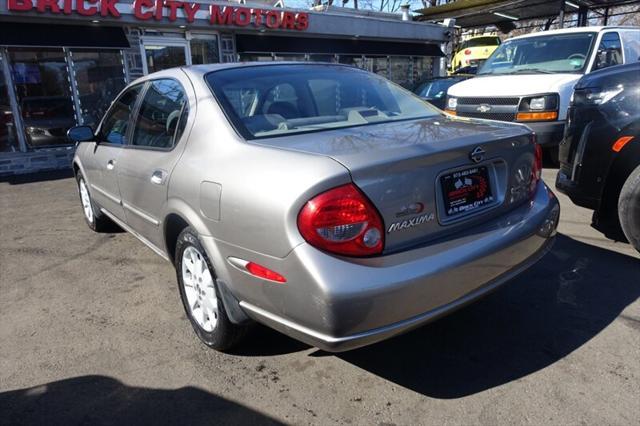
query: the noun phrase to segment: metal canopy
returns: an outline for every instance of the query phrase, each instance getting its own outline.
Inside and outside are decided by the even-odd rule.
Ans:
[[[640,3],[640,0],[571,0],[567,1],[561,0],[459,0],[444,5],[417,10],[421,15],[417,16],[415,20],[426,21],[438,21],[448,18],[456,18],[456,24],[464,28],[477,27],[512,23],[517,21],[552,17],[560,14],[564,2],[564,10],[567,14],[596,9],[603,9],[618,6]]]

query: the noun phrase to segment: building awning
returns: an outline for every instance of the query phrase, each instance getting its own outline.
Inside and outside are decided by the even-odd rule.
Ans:
[[[354,55],[433,56],[441,57],[445,55],[437,44],[427,43],[413,43],[348,39],[309,38],[261,35],[237,34],[236,39],[236,48],[239,53],[262,53],[266,52],[283,53],[349,54]]]
[[[9,46],[54,47],[99,48],[113,48],[118,49],[129,48],[130,46],[123,29],[119,27],[60,25],[45,25],[29,23],[4,22],[0,23],[0,45]]]
[[[564,4],[564,13],[577,13],[583,11],[604,9],[613,7],[640,3],[638,0],[574,0],[570,2],[559,0],[460,0],[436,6],[416,10],[420,15],[416,16],[416,21],[438,21],[448,18],[456,18],[456,25],[466,28],[480,27],[492,25],[511,24],[515,21],[523,21],[558,16]]]

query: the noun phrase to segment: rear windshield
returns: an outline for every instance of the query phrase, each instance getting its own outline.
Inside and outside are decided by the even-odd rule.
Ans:
[[[226,114],[236,129],[247,139],[252,139],[301,133],[436,116],[440,114],[438,110],[419,99],[415,95],[377,75],[347,66],[308,64],[252,66],[219,70],[207,74],[206,79]]]
[[[500,44],[500,39],[497,37],[478,37],[462,42],[461,49],[476,47],[487,46],[496,46]]]

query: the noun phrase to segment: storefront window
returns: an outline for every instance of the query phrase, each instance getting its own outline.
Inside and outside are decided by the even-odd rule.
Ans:
[[[373,57],[369,58],[371,62],[371,69],[370,71],[386,78],[388,78],[388,59],[385,55],[385,57]]]
[[[8,50],[18,102],[25,128],[27,145],[31,148],[36,148],[70,143],[65,135],[68,129],[76,124],[75,113],[69,85],[70,80],[63,49],[48,49],[10,48]]]
[[[218,40],[217,36],[213,35],[210,37],[205,39],[195,38],[190,41],[191,58],[194,65],[201,64],[220,63],[220,58]]]
[[[414,75],[414,81],[418,82],[432,76],[432,58],[428,57],[413,57],[414,63],[413,71]]]
[[[125,85],[125,79],[120,51],[94,51],[72,50],[71,55],[79,97],[79,102],[83,124],[95,127],[108,108],[110,104]]]
[[[276,61],[293,61],[302,62],[306,61],[306,55],[304,54],[280,54],[276,53],[274,59]]]
[[[186,63],[186,46],[157,45],[149,44],[144,45],[148,73],[152,73],[158,71],[170,68],[184,66]]]
[[[363,57],[364,56],[358,55],[357,56],[351,55],[340,55],[338,58],[338,62],[342,64],[350,65],[354,67],[367,70],[368,68],[368,60]]]
[[[390,74],[389,79],[402,86],[406,88],[410,87],[412,83],[411,69],[412,67],[411,61],[411,57],[395,57],[391,56],[389,60],[389,64]]]
[[[267,61],[271,61],[274,59],[273,58],[270,53],[255,54],[251,53],[241,53],[239,56],[241,62],[252,62],[260,61],[262,62]]]
[[[2,57],[0,57],[0,152],[15,152],[19,150],[16,127],[14,121],[8,93],[8,85],[3,72],[3,68]]]
[[[335,55],[329,54],[311,54],[309,60],[315,62],[325,62],[332,63],[336,62],[336,60]]]

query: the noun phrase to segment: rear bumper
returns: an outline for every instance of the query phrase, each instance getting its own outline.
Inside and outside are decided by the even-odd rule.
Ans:
[[[554,147],[559,145],[563,138],[565,126],[565,121],[556,121],[554,122],[540,122],[524,123],[536,133],[538,143],[544,147]]]
[[[299,245],[285,259],[257,258],[255,253],[237,254],[237,247],[226,247],[221,250],[239,257],[254,255],[252,259],[284,275],[288,281],[284,285],[261,281],[232,267],[227,270],[230,287],[245,313],[256,320],[297,339],[324,350],[335,352],[349,350],[376,342],[407,331],[440,317],[488,293],[517,275],[540,259],[549,249],[557,224],[560,209],[557,200],[544,184],[539,184],[534,200],[495,220],[446,239],[416,249],[369,259],[346,259],[328,255],[306,244]]]

